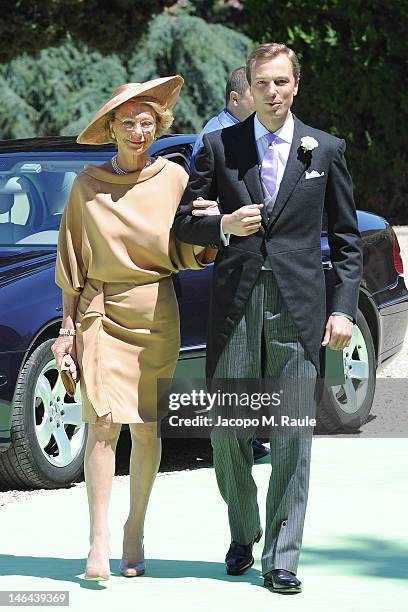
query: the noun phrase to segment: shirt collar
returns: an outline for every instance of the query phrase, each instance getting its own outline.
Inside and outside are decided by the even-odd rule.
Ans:
[[[240,121],[231,114],[227,109],[228,108],[224,108],[223,113],[228,116],[229,119],[235,124],[239,123]]]
[[[293,116],[290,111],[287,120],[283,126],[277,130],[274,134],[287,143],[292,144],[294,128],[294,123]],[[257,113],[255,113],[254,120],[254,130],[255,140],[257,141],[266,136],[270,132],[260,121],[258,117]]]

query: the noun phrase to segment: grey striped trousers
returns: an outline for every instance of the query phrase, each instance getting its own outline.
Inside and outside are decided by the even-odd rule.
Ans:
[[[261,272],[248,300],[243,316],[235,328],[218,362],[214,378],[265,378],[284,377],[293,378],[299,403],[299,413],[306,413],[313,417],[316,411],[316,402],[310,390],[316,380],[317,372],[301,342],[298,331],[290,316],[272,272],[268,270]],[[312,434],[292,435],[277,432],[271,428],[271,462],[272,468],[266,502],[265,542],[262,557],[262,569],[263,575],[274,569],[285,569],[296,573],[300,554],[308,491]],[[211,437],[217,482],[222,496],[228,507],[228,515],[232,540],[244,544],[253,541],[260,528],[259,508],[257,502],[257,487],[252,476],[253,456],[251,443],[254,432],[248,430],[227,436],[214,428]],[[296,414],[297,407],[292,405],[289,410],[292,417]],[[307,379],[311,384],[302,386],[302,380]],[[285,413],[284,405],[281,410]]]

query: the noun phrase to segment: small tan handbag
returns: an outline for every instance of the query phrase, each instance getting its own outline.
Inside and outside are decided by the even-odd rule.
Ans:
[[[60,372],[61,379],[68,394],[73,397],[75,393],[77,381],[73,377],[68,364],[65,364],[65,358],[62,364]]]

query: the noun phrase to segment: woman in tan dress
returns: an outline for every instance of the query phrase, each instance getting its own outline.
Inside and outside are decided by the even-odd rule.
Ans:
[[[215,255],[202,247],[181,243],[172,235],[171,228],[176,210],[188,179],[187,173],[178,165],[161,157],[148,159],[148,149],[154,139],[171,125],[173,108],[184,80],[177,75],[142,83],[130,83],[119,87],[77,139],[79,143],[98,144],[115,141],[119,152],[112,160],[99,166],[88,165],[75,180],[61,222],[57,252],[56,281],[63,291],[63,328],[53,347],[58,366],[65,360],[75,378],[79,375],[84,419],[89,425],[84,467],[90,515],[90,547],[85,574],[86,579],[108,579],[110,574],[109,555],[108,506],[115,466],[115,451],[122,424],[129,423],[132,440],[130,467],[130,510],[124,529],[123,552],[120,570],[123,576],[137,576],[144,573],[143,527],[148,501],[161,458],[161,442],[157,435],[157,423],[164,415],[157,412],[157,380],[173,377],[179,351],[179,314],[171,276],[181,268],[202,268]]]

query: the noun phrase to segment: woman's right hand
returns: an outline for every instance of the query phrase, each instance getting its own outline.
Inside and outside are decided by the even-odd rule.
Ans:
[[[63,363],[68,365],[74,380],[77,380],[77,362],[75,340],[75,336],[59,336],[51,347],[55,357],[58,370],[60,371]]]

